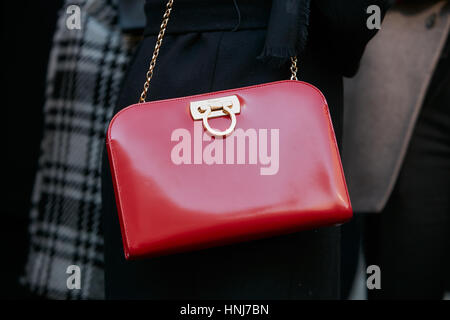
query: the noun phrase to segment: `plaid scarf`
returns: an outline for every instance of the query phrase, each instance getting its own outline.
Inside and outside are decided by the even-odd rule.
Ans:
[[[40,296],[53,299],[100,299],[104,297],[103,240],[101,229],[101,207],[100,168],[106,128],[112,114],[125,68],[130,58],[133,45],[120,31],[117,25],[117,5],[115,0],[68,0],[59,15],[48,67],[46,100],[44,108],[44,131],[38,169],[33,192],[29,231],[30,235],[30,249],[22,283],[34,293]],[[65,23],[70,14],[65,12],[69,5],[79,5],[81,14],[81,29],[69,30]],[[81,289],[68,290],[66,282],[69,276],[66,272],[68,265],[78,265],[81,271]]]

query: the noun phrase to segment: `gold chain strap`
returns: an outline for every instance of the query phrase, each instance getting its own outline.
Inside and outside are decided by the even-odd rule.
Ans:
[[[146,74],[146,80],[144,84],[144,87],[139,99],[139,103],[144,103],[147,95],[150,82],[153,76],[153,74],[156,63],[157,58],[159,54],[159,50],[160,50],[167,26],[172,9],[174,0],[168,0],[165,12],[163,16],[162,22],[160,26],[160,29],[155,46],[149,68]],[[298,69],[297,64],[297,57],[291,57],[291,68],[290,66],[291,74],[291,80],[297,80],[297,73]]]
[[[297,63],[297,56],[293,56],[295,57],[291,57],[291,66],[290,68],[291,72],[291,76],[290,80],[298,80],[297,75],[298,68]]]
[[[146,80],[144,84],[144,87],[139,100],[139,103],[143,103],[145,102],[150,82],[152,78],[156,62],[166,29],[168,22],[172,9],[173,4],[173,0],[169,0],[166,5],[166,8],[161,25],[160,24],[160,29],[155,46],[149,68],[146,74]]]

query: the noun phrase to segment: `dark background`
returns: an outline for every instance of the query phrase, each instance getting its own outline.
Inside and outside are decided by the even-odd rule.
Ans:
[[[63,4],[62,0],[50,1],[2,1],[2,47],[3,63],[2,78],[2,109],[8,113],[3,117],[6,130],[6,140],[7,148],[2,154],[6,155],[6,162],[3,166],[4,190],[1,209],[2,223],[2,256],[1,269],[2,285],[0,297],[11,298],[30,297],[25,290],[20,287],[18,280],[22,273],[26,259],[28,247],[27,230],[30,201],[35,172],[39,155],[40,141],[42,134],[42,112],[44,103],[46,72],[51,43],[56,24],[57,13]]]

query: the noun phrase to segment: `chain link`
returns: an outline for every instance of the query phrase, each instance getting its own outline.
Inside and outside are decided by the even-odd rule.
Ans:
[[[144,87],[139,99],[139,103],[144,103],[147,95],[150,82],[153,76],[153,74],[156,63],[165,33],[169,19],[172,9],[174,0],[168,0],[165,12],[163,16],[162,22],[160,26],[160,29],[155,46],[149,68],[146,74],[146,80],[144,84]],[[298,68],[297,65],[297,57],[291,57],[291,68],[290,66],[291,74],[291,80],[298,80],[297,77]]]
[[[166,8],[161,25],[160,24],[160,29],[155,46],[149,68],[146,74],[146,80],[144,84],[144,87],[139,100],[139,103],[143,103],[145,102],[150,82],[153,76],[154,69],[156,64],[156,62],[166,29],[168,22],[172,9],[173,4],[173,0],[169,0],[166,5]]]
[[[297,63],[297,56],[293,56],[295,57],[291,57],[291,66],[290,68],[291,72],[291,76],[290,80],[298,80],[297,75],[298,70]]]

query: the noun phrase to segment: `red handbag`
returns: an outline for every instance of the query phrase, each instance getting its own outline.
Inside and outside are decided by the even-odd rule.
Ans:
[[[333,129],[326,100],[320,91],[310,84],[296,80],[296,58],[292,59],[292,79],[247,87],[146,103],[145,98],[170,14],[173,2],[169,0],[140,102],[118,112],[110,122],[107,135],[107,146],[126,259],[130,259],[182,252],[255,239],[345,222],[352,217],[352,211]]]

